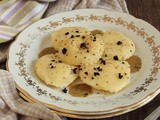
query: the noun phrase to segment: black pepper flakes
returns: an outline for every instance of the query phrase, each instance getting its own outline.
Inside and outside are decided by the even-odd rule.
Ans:
[[[99,67],[97,67],[98,72],[99,71],[101,71],[103,70]]]
[[[84,97],[88,96],[88,93],[86,93],[85,92]]]
[[[123,78],[123,76],[120,72],[118,75],[119,79]]]
[[[77,74],[77,68],[74,68],[73,71],[74,74]]]
[[[82,39],[85,39],[85,36],[82,36]]]
[[[80,37],[80,35],[75,35],[75,37]]]
[[[96,76],[100,75],[98,72],[94,72],[94,76]]]
[[[62,51],[63,54],[66,54],[67,50],[66,48],[63,48]]]
[[[72,34],[70,38],[74,38],[74,36]]]
[[[101,63],[104,63],[102,64],[106,65],[106,61],[104,60],[102,60]]]
[[[70,32],[66,32],[65,35],[68,35],[69,33]]]
[[[118,40],[117,45],[121,45],[122,43],[123,42],[119,41]]]
[[[67,93],[68,90],[65,88],[61,90],[63,91],[61,92]]]
[[[62,63],[62,61],[60,60],[57,62]]]
[[[84,74],[88,75],[88,72],[84,72]]]
[[[114,60],[118,60],[118,56],[114,56],[113,58]]]
[[[98,60],[100,60],[102,64],[106,65],[106,61],[101,58]]]
[[[87,48],[86,43],[81,43],[80,46],[80,48]]]

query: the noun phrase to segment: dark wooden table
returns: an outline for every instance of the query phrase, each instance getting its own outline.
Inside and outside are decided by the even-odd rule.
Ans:
[[[146,21],[152,25],[160,31],[160,0],[126,0],[127,4],[130,14],[131,14],[136,17],[142,19]],[[131,112],[121,115],[114,117],[102,119],[98,119],[101,120],[143,120],[154,110],[159,106],[160,106],[160,94],[156,97],[150,102],[142,107],[135,110]],[[5,69],[5,62],[0,64],[0,69]],[[75,120],[77,119],[69,118],[67,119],[71,120]],[[8,42],[7,44],[9,44]],[[158,119],[160,120],[160,118]]]

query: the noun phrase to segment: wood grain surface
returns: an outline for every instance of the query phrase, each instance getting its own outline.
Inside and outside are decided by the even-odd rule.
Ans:
[[[140,19],[142,19],[146,21],[152,25],[158,30],[160,31],[160,0],[126,0],[127,4],[130,14]],[[143,120],[154,110],[159,106],[160,106],[160,93],[159,95],[152,100],[152,101],[140,108],[128,113],[114,117],[109,118],[99,119],[100,120]],[[5,69],[5,61],[2,63],[0,63],[0,69]],[[68,118],[68,120],[77,120],[79,119]],[[1,43],[0,48],[3,49],[3,44],[2,45]],[[7,44],[9,44],[8,42]],[[160,120],[160,118],[158,119]]]

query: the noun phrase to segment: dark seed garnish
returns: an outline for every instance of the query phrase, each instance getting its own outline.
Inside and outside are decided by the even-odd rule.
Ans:
[[[82,70],[82,68],[79,68],[79,70]]]
[[[66,32],[65,35],[68,35],[69,33],[70,32]]]
[[[94,43],[96,40],[97,39],[93,39]]]
[[[94,72],[94,76],[101,75],[97,72]]]
[[[122,64],[125,64],[123,61]]]
[[[52,65],[52,63],[49,64]]]
[[[51,68],[54,68],[54,66],[51,66]]]
[[[106,65],[106,61],[104,60],[102,60],[101,63],[104,63],[102,64]]]
[[[62,51],[63,54],[66,54],[67,50],[66,48],[63,48]]]
[[[79,33],[78,29],[77,31],[74,32]]]
[[[77,68],[74,68],[73,71],[74,74],[77,74]]]
[[[85,93],[84,96],[85,97],[89,94],[87,93]]]
[[[68,90],[65,88],[61,90],[63,91],[61,92],[67,93]]]
[[[62,61],[60,60],[57,62],[62,63]]]
[[[80,48],[87,48],[86,43],[81,43],[80,46]]]
[[[80,37],[80,35],[75,35],[75,37]]]
[[[107,57],[107,54],[105,54],[105,57]]]
[[[114,56],[113,58],[114,60],[118,60],[118,56]]]
[[[93,79],[94,79],[94,77],[90,78]]]
[[[119,79],[123,78],[123,76],[120,72],[118,75]]]
[[[84,74],[88,75],[88,72],[84,72]]]
[[[53,62],[55,62],[55,60],[50,60]]]
[[[98,72],[99,71],[101,71],[103,70],[99,67],[97,67]]]
[[[89,50],[86,51],[89,53]]]
[[[70,38],[74,38],[74,36],[72,34]]]
[[[85,39],[85,36],[82,36],[82,39]]]
[[[98,60],[100,60],[102,64],[106,65],[106,61],[101,58]]]
[[[123,42],[119,41],[118,40],[117,45],[121,45],[122,43]]]

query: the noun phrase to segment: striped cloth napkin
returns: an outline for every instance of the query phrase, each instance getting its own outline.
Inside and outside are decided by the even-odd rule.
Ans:
[[[6,42],[9,41],[13,41],[17,34],[20,32],[29,25],[43,17],[47,17],[60,12],[66,11],[70,11],[75,9],[90,8],[98,8],[111,10],[116,11],[124,12],[128,13],[127,7],[125,1],[126,0],[38,0],[40,1],[32,0],[0,0],[0,66],[5,64],[7,50],[9,45],[12,42]],[[59,120],[66,119],[66,118],[58,116],[58,115],[52,113],[49,109],[42,105],[37,103],[32,104],[24,101],[24,100],[20,98],[17,91],[15,87],[14,81],[11,76],[9,72],[4,70],[0,70],[0,120],[15,120],[19,119],[26,120],[49,119],[54,120]],[[22,117],[17,117],[20,116]]]

